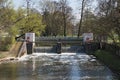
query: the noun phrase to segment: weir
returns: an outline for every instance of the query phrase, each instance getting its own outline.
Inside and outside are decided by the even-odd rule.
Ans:
[[[91,50],[95,50],[95,47],[97,50],[96,44],[90,43],[83,43],[82,39],[78,38],[68,38],[52,37],[54,38],[48,37],[37,37],[33,38],[36,40],[30,41],[31,37],[29,35],[29,39],[27,36],[25,39],[18,40],[21,41],[25,42],[24,43],[23,48],[20,48],[24,50],[25,49],[24,47],[26,47],[27,54],[31,54],[29,55],[25,55],[18,58],[18,62],[9,63],[1,65],[0,68],[1,72],[0,73],[0,79],[3,80],[14,80],[12,79],[23,80],[120,80],[116,78],[109,68],[99,62],[95,57],[91,55],[88,55],[84,52]],[[27,50],[31,50],[30,52]],[[94,47],[93,49],[91,48]],[[22,50],[21,51],[22,53]]]
[[[81,36],[80,38],[74,37],[37,37],[36,38],[35,33],[26,33],[25,36],[24,40],[22,37],[21,39],[21,36],[15,39],[18,41],[24,42],[23,47],[21,47],[21,49],[18,55],[19,55],[18,57],[22,56],[25,53],[29,54],[38,53],[54,53],[59,54],[68,52],[71,53],[89,53],[94,52],[94,51],[99,49],[100,48],[100,44],[99,43],[91,42],[92,41],[88,42],[90,41],[85,42],[84,36],[83,39]]]
[[[49,52],[60,54],[63,52],[75,52],[73,51],[79,52],[81,50],[82,53],[84,51],[83,40],[82,38],[72,37],[35,37],[35,33],[26,33],[25,35],[25,39],[17,39],[17,41],[21,41],[24,42],[24,49],[22,46],[21,50],[22,48],[21,53],[20,51],[19,56],[22,52],[23,49],[23,52],[25,52],[24,50],[26,45],[26,52],[27,54],[31,54],[35,52],[35,53],[38,52],[36,53],[45,52],[51,53]]]

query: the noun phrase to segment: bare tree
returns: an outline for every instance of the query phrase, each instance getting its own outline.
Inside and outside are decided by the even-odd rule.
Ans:
[[[60,0],[62,10],[63,16],[63,20],[64,32],[64,37],[66,37],[66,16],[67,12],[66,14],[67,10],[67,0]]]
[[[70,23],[70,21],[72,14],[71,16],[72,12],[72,9],[68,4],[67,0],[62,0],[56,1],[44,0],[46,1],[41,1],[42,4],[40,6],[42,11],[43,17],[43,21],[46,25],[45,35],[53,36],[62,35],[66,36],[68,32],[68,30],[66,30],[67,28],[68,23]]]
[[[81,11],[81,17],[78,30],[78,39],[80,36],[80,32],[82,25],[83,13],[85,5],[85,0],[82,0],[82,4]]]
[[[117,18],[118,22],[118,26],[116,30],[117,30],[116,33],[117,31],[119,41],[120,43],[120,0],[117,0],[117,9],[118,17]]]
[[[120,41],[120,0],[98,0],[98,15],[97,13],[98,19],[98,24],[97,25],[99,26],[98,30],[100,30],[100,31],[99,35],[103,35],[102,36],[106,35],[113,40],[113,41],[116,45],[117,39],[116,39],[117,37]],[[119,37],[114,36],[116,35]]]

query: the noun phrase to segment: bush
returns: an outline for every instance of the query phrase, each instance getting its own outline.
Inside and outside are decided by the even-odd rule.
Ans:
[[[119,57],[115,55],[110,52],[103,50],[99,50],[97,51],[96,51],[94,55],[105,64],[114,71],[120,73],[120,61]]]
[[[14,38],[12,37],[2,37],[0,40],[0,51],[8,51],[13,43],[14,43]]]
[[[0,47],[1,52],[2,51],[8,51],[10,49],[10,45],[5,45],[7,46],[3,45]]]

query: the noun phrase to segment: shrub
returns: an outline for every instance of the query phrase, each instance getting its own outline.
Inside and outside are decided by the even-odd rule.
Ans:
[[[14,38],[12,37],[2,37],[0,40],[0,51],[8,51],[13,43],[14,43]]]

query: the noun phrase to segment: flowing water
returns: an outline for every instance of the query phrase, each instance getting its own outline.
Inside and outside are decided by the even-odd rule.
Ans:
[[[16,61],[15,61],[7,63],[0,64],[0,80],[118,80],[110,70],[105,66],[98,61],[97,61],[95,57],[91,55],[91,57],[89,54],[89,56],[84,53],[64,53],[60,54],[44,53],[35,53],[31,55],[26,55],[18,59],[20,60]]]

